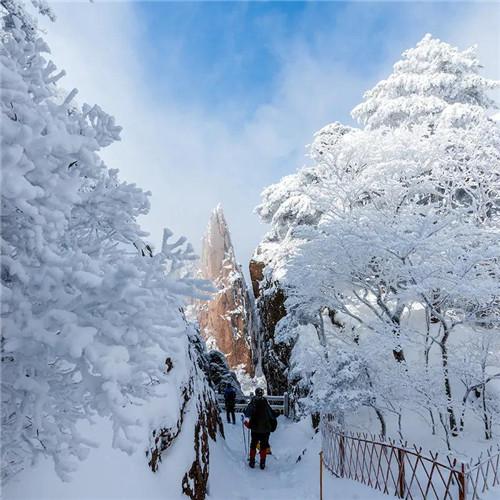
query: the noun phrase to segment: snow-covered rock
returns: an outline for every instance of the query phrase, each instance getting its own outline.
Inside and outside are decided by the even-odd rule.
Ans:
[[[229,369],[225,355],[218,351],[212,350],[207,354],[208,366],[207,370],[209,379],[216,392],[222,393],[227,385],[233,386],[236,390],[238,397],[243,395],[239,381],[235,373]]]

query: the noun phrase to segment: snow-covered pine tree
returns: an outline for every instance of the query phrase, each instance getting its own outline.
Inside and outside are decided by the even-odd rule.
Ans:
[[[2,389],[2,480],[7,480],[41,455],[52,457],[58,476],[67,481],[80,460],[84,459],[93,443],[79,431],[80,421],[109,417],[113,423],[113,446],[128,452],[141,445],[136,436],[137,417],[129,411],[132,405],[143,404],[159,393],[170,395],[159,422],[172,439],[182,431],[191,432],[196,444],[204,439],[204,448],[196,448],[192,466],[204,473],[181,476],[186,493],[205,491],[208,474],[207,432],[215,439],[219,423],[211,390],[200,367],[203,354],[198,333],[187,323],[182,312],[185,296],[196,296],[202,283],[179,277],[179,268],[194,256],[183,238],[172,244],[166,231],[162,247],[157,253],[142,239],[147,235],[140,228],[136,219],[149,210],[148,193],[118,179],[117,171],[108,169],[97,153],[117,139],[121,128],[97,106],[74,104],[75,90],[67,94],[56,84],[63,75],[45,55],[50,51],[37,30],[36,21],[20,1],[2,1],[1,93],[2,209],[2,332],[1,343]],[[182,427],[184,411],[192,405],[198,418],[186,429]],[[153,442],[157,461],[167,445],[158,438]],[[40,1],[33,2],[42,14],[52,14]]]
[[[459,380],[456,344],[484,336],[490,329],[499,329],[499,286],[500,130],[489,114],[494,104],[486,92],[498,84],[479,75],[480,65],[473,49],[461,51],[428,35],[413,49],[405,52],[389,78],[379,83],[352,112],[366,127],[352,130],[334,123],[317,134],[310,153],[321,178],[301,185],[300,190],[320,207],[328,207],[314,224],[296,224],[291,238],[289,231],[280,243],[293,249],[293,257],[281,260],[281,284],[286,287],[288,313],[303,319],[327,310],[334,313],[337,326],[329,331],[366,361],[379,405],[399,418],[406,408],[418,412],[427,407],[430,427],[439,419],[447,435],[459,433],[457,412],[462,406],[464,388]],[[280,214],[280,203],[269,204],[270,196],[266,194],[260,212]],[[275,188],[278,192],[290,182],[285,180]]]
[[[420,124],[431,126],[435,123],[450,120],[466,125],[470,119],[480,117],[486,110],[498,107],[487,92],[498,87],[498,82],[483,77],[480,73],[482,67],[478,59],[475,46],[462,51],[427,34],[415,47],[404,52],[403,58],[394,65],[393,72],[387,79],[381,81],[372,89],[364,94],[364,101],[353,109],[352,116],[371,130],[386,127],[395,128]]]

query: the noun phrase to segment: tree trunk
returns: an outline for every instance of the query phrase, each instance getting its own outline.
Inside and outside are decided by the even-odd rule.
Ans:
[[[444,326],[445,332],[442,339],[440,343],[442,363],[444,380],[444,384],[445,392],[447,400],[447,410],[451,432],[454,437],[458,436],[458,431],[457,422],[452,402],[452,395],[448,369],[448,358],[447,347],[446,343],[449,335],[449,331],[447,327],[448,326]]]
[[[311,417],[313,429],[317,430],[319,426],[321,417],[319,412],[315,412],[311,414]]]
[[[395,360],[399,363],[405,362],[405,356],[404,352],[400,343],[400,328],[401,316],[404,310],[404,307],[399,306],[394,313],[391,313],[388,307],[383,301],[379,295],[376,302],[393,324],[392,333],[396,340],[396,345],[393,350],[393,355]]]
[[[402,363],[406,361],[405,356],[400,340],[400,328],[401,316],[404,309],[400,309],[400,311],[396,312],[392,317],[392,322],[396,325],[393,329],[393,334],[395,337],[397,342],[396,346],[393,350],[393,355],[395,359],[398,363]]]
[[[487,410],[486,397],[486,388],[487,387],[483,386],[482,397],[483,420],[485,429],[485,438],[488,440],[492,438],[491,418],[490,417]]]
[[[451,451],[451,447],[449,437],[449,429],[447,424],[446,419],[442,413],[440,411],[439,413],[439,418],[445,433],[445,436],[447,447],[448,450]]]
[[[432,435],[436,435],[436,428],[434,416],[432,409],[433,408],[429,408],[428,410],[430,415],[432,426]]]
[[[318,337],[319,342],[323,349],[324,353],[325,359],[328,359],[327,341],[326,338],[324,324],[323,315],[323,311],[321,308],[318,313],[318,325],[316,326],[316,330]]]
[[[386,424],[385,419],[382,413],[377,407],[373,406],[373,408],[379,420],[381,427],[381,437],[385,438],[386,436]]]
[[[400,323],[399,318],[393,321],[396,322],[398,326],[393,329],[393,334],[396,339],[397,344],[395,348],[393,350],[393,355],[395,359],[398,363],[402,363],[406,361],[404,352],[400,343],[400,332],[399,325]]]

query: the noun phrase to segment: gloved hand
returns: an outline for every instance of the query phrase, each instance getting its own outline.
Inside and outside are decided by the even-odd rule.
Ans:
[[[249,430],[250,428],[250,421],[247,417],[246,419],[245,417],[244,422],[245,428],[246,426]]]

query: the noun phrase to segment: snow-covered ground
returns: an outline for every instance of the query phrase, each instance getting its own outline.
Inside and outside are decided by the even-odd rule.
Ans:
[[[253,498],[264,498],[268,500],[311,500],[319,498],[319,461],[320,435],[314,433],[308,420],[295,423],[280,416],[277,431],[271,435],[270,443],[274,454],[267,458],[266,469],[262,471],[257,467],[251,470],[247,465],[245,456],[242,425],[239,419],[235,426],[225,424],[226,440],[216,447],[211,455],[211,470],[209,484],[209,499],[214,500],[249,500]],[[353,481],[336,479],[328,471],[324,471],[324,498],[339,500],[371,500],[386,499],[389,497]],[[297,462],[298,457],[302,458]]]
[[[111,426],[102,420],[92,431],[92,438],[100,437],[101,446],[91,452],[87,460],[81,463],[71,482],[64,483],[55,475],[52,464],[47,460],[40,461],[31,469],[24,471],[7,484],[2,492],[1,499],[9,500],[186,500],[180,491],[180,479],[189,459],[192,442],[181,435],[168,451],[158,473],[153,474],[147,466],[147,462],[143,453],[138,452],[130,456],[110,447]],[[235,425],[224,424],[226,439],[218,439],[216,443],[211,443],[208,500],[249,500],[255,498],[264,498],[268,500],[314,500],[319,498],[319,461],[320,435],[314,433],[307,419],[297,423],[280,416],[277,431],[271,435],[272,456],[268,456],[266,470],[252,469],[247,466],[240,414]],[[354,481],[334,478],[328,471],[324,470],[323,492],[325,500],[382,500],[390,497]],[[483,500],[494,500],[500,498],[500,488],[483,496]],[[192,415],[188,415],[184,425],[193,425]]]
[[[101,446],[91,451],[88,459],[81,463],[71,482],[64,483],[55,475],[51,461],[41,460],[32,468],[22,472],[6,485],[0,497],[4,500],[108,500],[112,499],[129,500],[176,500],[187,499],[180,493],[180,479],[193,444],[181,435],[168,451],[158,473],[153,474],[147,466],[147,461],[143,453],[138,452],[130,456],[110,447],[111,426],[102,420],[99,425],[89,431],[93,438],[99,438]],[[277,431],[271,435],[272,456],[268,457],[266,470],[250,469],[246,463],[241,422],[238,415],[236,426],[225,424],[226,440],[220,439],[211,446],[210,461],[209,500],[240,500],[263,497],[267,500],[319,499],[319,460],[320,436],[314,433],[308,421],[294,423],[280,416]],[[334,479],[328,471],[324,471],[324,498],[339,500],[376,500],[388,497],[354,481]],[[185,425],[192,425],[188,415]]]
[[[188,498],[181,493],[181,479],[192,458],[192,434],[185,432],[180,434],[168,451],[168,459],[161,464],[157,473],[153,473],[148,466],[144,451],[139,450],[130,455],[111,447],[112,429],[110,421],[99,419],[97,425],[87,429],[86,436],[99,442],[99,447],[91,450],[87,459],[78,464],[78,469],[73,473],[71,482],[64,482],[55,474],[52,461],[47,459],[40,460],[31,468],[23,471],[6,484],[0,496],[1,500],[158,500],[184,500]],[[188,411],[184,422],[185,426],[194,426],[194,412]]]
[[[251,470],[247,465],[245,456],[242,426],[238,418],[236,425],[224,424],[226,439],[217,445],[211,455],[211,470],[209,484],[209,500],[249,500],[255,498],[263,498],[267,500],[311,500],[319,498],[319,454],[321,442],[320,435],[313,432],[308,418],[297,423],[280,416],[277,431],[271,435],[270,443],[274,454],[267,458],[266,470],[262,471],[257,467]],[[354,481],[336,478],[324,469],[323,478],[323,492],[325,500],[378,500],[394,498]],[[500,496],[500,487],[481,496],[482,500],[498,500]],[[299,455],[301,459],[297,462]]]

